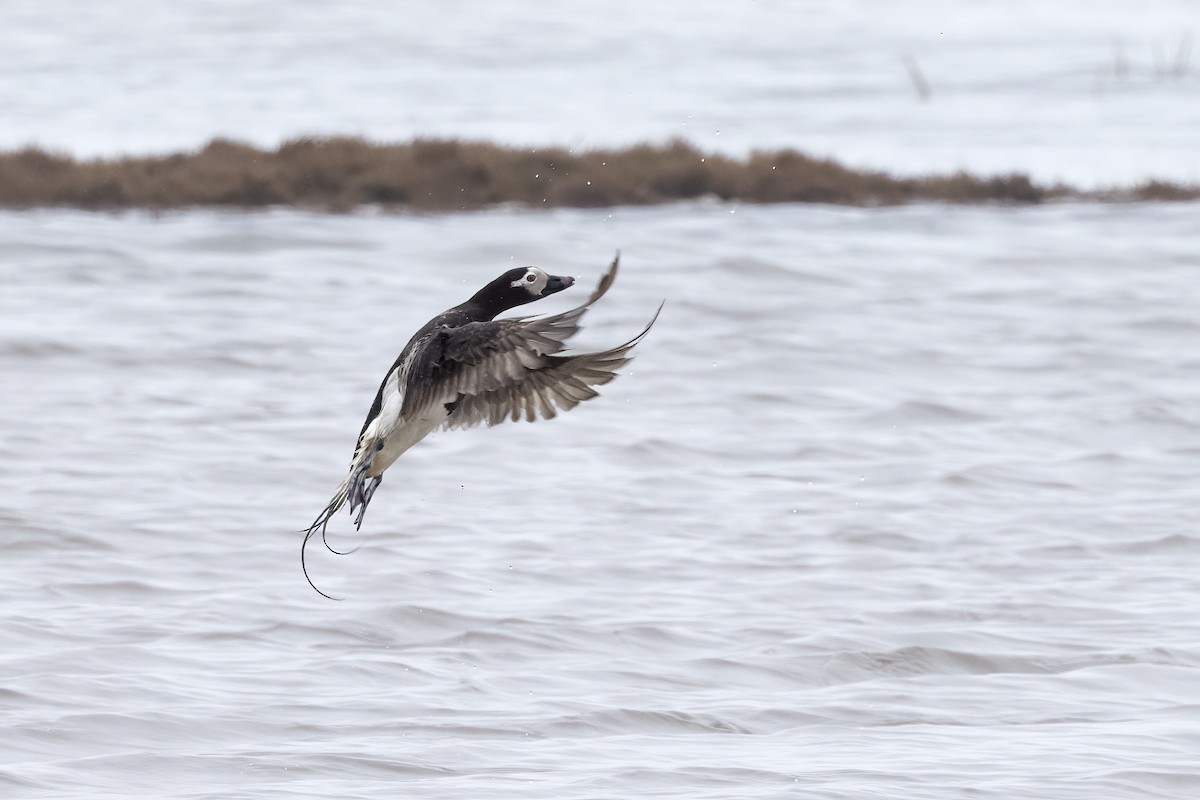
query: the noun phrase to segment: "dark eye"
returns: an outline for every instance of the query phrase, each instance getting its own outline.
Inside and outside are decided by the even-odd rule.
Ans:
[[[532,283],[536,280],[536,276],[535,275],[531,273],[526,276],[526,282]]]

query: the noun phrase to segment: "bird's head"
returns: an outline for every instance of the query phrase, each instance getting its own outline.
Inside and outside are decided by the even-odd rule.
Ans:
[[[563,290],[573,285],[574,281],[572,277],[551,275],[536,267],[531,266],[510,269],[483,288],[476,297],[486,302],[488,306],[502,310],[532,302]]]

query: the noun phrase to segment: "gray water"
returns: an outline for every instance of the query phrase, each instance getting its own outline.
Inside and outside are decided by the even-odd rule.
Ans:
[[[1200,247],[1195,205],[962,209],[920,206],[891,210],[695,205],[654,209],[421,216],[190,213],[163,217],[45,212],[0,215],[0,608],[0,794],[6,797],[315,798],[467,797],[1188,798],[1200,792],[1200,534],[1196,527]],[[580,346],[611,346],[635,332],[664,297],[668,306],[631,366],[595,400],[553,421],[433,435],[389,470],[360,535],[342,517],[330,540],[352,556],[311,550],[313,579],[344,602],[329,602],[309,589],[299,569],[299,535],[339,481],[377,382],[414,328],[512,264],[532,263],[579,277],[582,284],[535,307],[558,311],[579,302],[619,245],[625,266],[615,289],[588,315]]]
[[[879,210],[695,205],[633,210],[416,215],[0,213],[0,796],[19,798],[939,798],[1190,798],[1200,795],[1200,542],[1195,518],[1200,437],[1200,230],[1197,205]],[[1200,28],[1195,2],[813,2],[347,3],[114,0],[100,5],[48,0],[4,7],[0,148],[34,144],[85,156],[195,148],[218,134],[270,146],[295,135],[347,134],[394,140],[434,134],[579,148],[682,136],[709,150],[790,147],[900,173],[969,169],[1091,186],[1199,178],[1200,68],[1190,54]],[[553,421],[434,435],[389,470],[360,534],[341,517],[330,542],[353,555],[311,551],[313,579],[344,602],[319,597],[300,574],[299,536],[339,482],[378,381],[414,329],[509,266],[532,264],[579,277],[581,286],[538,305],[549,312],[578,303],[619,247],[625,268],[615,289],[588,316],[581,347],[608,347],[637,332],[663,298],[668,305],[631,366],[595,400]],[[904,59],[924,73],[933,94],[921,102]]]

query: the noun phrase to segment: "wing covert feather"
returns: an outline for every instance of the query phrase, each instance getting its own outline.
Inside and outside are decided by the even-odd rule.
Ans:
[[[549,419],[556,416],[558,410],[566,411],[599,394],[593,387],[606,384],[616,377],[616,371],[631,360],[629,352],[648,332],[658,317],[658,312],[638,335],[621,345],[606,351],[566,356],[545,356],[537,369],[528,369],[517,379],[503,383],[495,389],[463,394],[454,398],[458,401],[442,426],[447,429],[466,428],[481,424],[495,425],[506,420],[517,421],[524,419],[531,422],[539,418]]]

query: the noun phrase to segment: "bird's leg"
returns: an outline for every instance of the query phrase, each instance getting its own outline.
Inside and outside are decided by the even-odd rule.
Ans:
[[[384,448],[384,439],[378,439],[361,460],[357,456],[355,462],[347,479],[348,483],[347,499],[350,507],[349,511],[352,515],[360,505],[365,505],[366,499],[365,487],[368,477],[368,473],[375,459],[377,453]]]
[[[382,475],[372,477],[361,487],[361,507],[355,521],[356,530],[360,530],[363,519],[366,509],[382,480]]]

